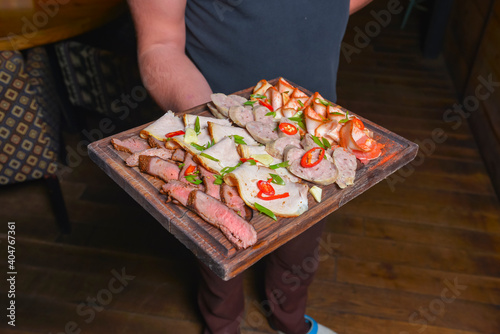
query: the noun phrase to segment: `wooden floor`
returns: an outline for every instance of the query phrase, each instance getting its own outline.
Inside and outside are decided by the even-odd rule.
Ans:
[[[465,123],[455,129],[443,120],[444,112],[456,102],[455,93],[443,59],[425,60],[420,55],[416,16],[412,17],[404,32],[398,28],[403,17],[399,14],[391,17],[391,23],[347,61],[343,56],[338,83],[339,104],[421,145],[420,153],[415,162],[386,181],[380,183],[330,216],[323,238],[320,269],[310,289],[308,313],[340,334],[383,333],[403,334],[500,333],[500,207],[473,138]],[[2,257],[6,259],[6,234],[8,221],[16,221],[16,327],[7,326],[3,313],[0,328],[1,333],[78,333],[146,333],[200,333],[202,326],[196,306],[196,266],[192,255],[86,157],[82,157],[82,162],[63,178],[62,186],[73,229],[71,235],[63,236],[58,233],[43,183],[35,182],[0,188],[0,245]],[[262,282],[261,267],[259,263],[246,272],[246,312],[243,324],[243,334],[274,333],[265,322],[260,301]],[[374,20],[368,8],[352,18],[344,40],[353,45],[357,26],[364,30],[366,22]],[[77,135],[66,134],[67,144],[76,149],[82,139]],[[2,312],[6,313],[6,280],[1,278]],[[383,9],[386,2],[379,2],[370,9]],[[2,274],[8,272],[3,259],[0,266]]]

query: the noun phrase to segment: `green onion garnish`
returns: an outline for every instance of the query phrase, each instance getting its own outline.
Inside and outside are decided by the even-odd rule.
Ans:
[[[274,220],[275,220],[276,222],[277,218],[273,212],[265,207],[257,203],[254,203],[255,208],[260,212],[270,217]]]
[[[211,160],[216,161],[214,162],[218,162],[221,160],[214,158],[214,157],[207,154],[203,152],[199,154],[201,155],[199,156],[202,156]]]

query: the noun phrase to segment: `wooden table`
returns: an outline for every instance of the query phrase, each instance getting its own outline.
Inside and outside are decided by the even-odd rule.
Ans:
[[[59,0],[47,1],[25,0],[0,0],[0,50],[20,50],[64,40],[92,30],[110,21],[126,10],[126,2],[122,0]],[[43,5],[46,3],[52,3],[52,5]]]
[[[258,241],[254,246],[244,250],[236,250],[220,231],[207,223],[194,213],[185,208],[172,203],[165,203],[166,197],[158,192],[163,182],[139,171],[138,168],[127,167],[123,161],[130,154],[114,150],[110,142],[111,138],[105,138],[89,145],[89,155],[91,159],[177,238],[220,277],[226,280],[237,275],[269,253],[312,226],[325,217],[414,159],[418,149],[417,145],[361,117],[366,126],[374,132],[374,139],[385,145],[382,156],[370,162],[357,171],[354,185],[341,189],[335,184],[323,187],[323,201],[318,203],[309,196],[309,210],[297,218],[279,218],[276,222],[268,217],[255,212],[251,222],[258,233]],[[112,136],[122,140],[132,137],[136,137],[147,124]],[[202,105],[178,114],[188,113],[211,116],[206,105]],[[252,87],[236,93],[249,98]],[[311,94],[305,88],[299,87],[306,93]],[[273,85],[277,80],[270,80]]]

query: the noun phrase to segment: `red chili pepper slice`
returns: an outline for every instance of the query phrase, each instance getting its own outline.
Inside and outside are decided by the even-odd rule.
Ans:
[[[361,130],[363,130],[365,127],[363,123],[360,119],[356,118],[354,118],[353,121],[353,125],[360,129]]]
[[[257,183],[257,185],[260,191],[259,193],[263,193],[263,194],[271,196],[275,194],[275,191],[272,185],[267,181],[259,180]]]
[[[259,103],[264,106],[268,108],[270,111],[274,111],[274,110],[271,104],[270,104],[264,100],[259,100]]]
[[[284,198],[289,197],[289,193],[287,192],[281,194],[268,196],[264,196],[263,192],[262,191],[258,193],[257,197],[263,200],[272,200]]]
[[[308,168],[313,167],[320,163],[324,156],[325,152],[325,150],[321,147],[314,147],[305,153],[301,160],[301,166],[305,168]],[[313,151],[318,149],[321,150],[320,154],[317,160],[313,162],[312,161],[312,155]]]
[[[279,129],[284,133],[288,135],[295,135],[298,131],[297,127],[292,124],[288,123],[282,123],[279,125]]]
[[[240,158],[240,160],[242,163],[246,162],[250,160],[254,161],[255,163],[260,162],[253,158]]]
[[[185,171],[184,175],[186,176],[189,175],[193,175],[195,171],[196,167],[194,165],[190,165]]]
[[[168,138],[174,137],[180,135],[184,135],[185,133],[185,132],[181,130],[179,131],[171,132],[166,134],[165,136]]]

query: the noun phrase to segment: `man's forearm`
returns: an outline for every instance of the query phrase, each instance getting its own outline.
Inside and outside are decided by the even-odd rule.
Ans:
[[[371,0],[350,0],[350,14],[352,14],[356,12],[364,7],[371,2],[373,1]]]
[[[182,111],[209,101],[212,92],[206,80],[196,67],[184,53],[179,51],[177,48],[162,44],[158,44],[149,47],[139,54],[139,64],[143,81],[146,87],[154,99],[160,106],[164,110]]]

